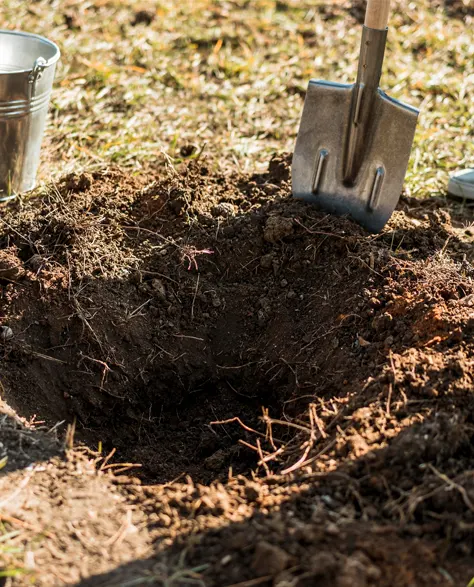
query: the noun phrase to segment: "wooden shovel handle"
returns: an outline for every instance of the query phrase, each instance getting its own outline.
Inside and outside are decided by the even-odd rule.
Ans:
[[[374,29],[383,30],[387,27],[390,8],[390,0],[368,0],[365,18],[365,26]]]

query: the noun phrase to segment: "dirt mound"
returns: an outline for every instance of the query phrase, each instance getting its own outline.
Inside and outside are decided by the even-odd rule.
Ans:
[[[258,578],[258,585],[413,585],[449,584],[446,575],[465,576],[462,559],[472,555],[472,476],[474,316],[473,237],[466,208],[460,214],[440,201],[420,202],[405,197],[383,234],[368,236],[348,219],[336,219],[291,198],[289,157],[277,155],[265,174],[226,176],[200,158],[179,170],[153,171],[132,178],[119,169],[68,177],[41,197],[7,209],[1,241],[2,325],[11,330],[2,340],[1,374],[6,401],[22,416],[55,422],[76,420],[76,441],[106,450],[92,460],[103,463],[103,454],[115,448],[106,463],[141,464],[141,481],[161,484],[144,488],[135,481],[126,492],[128,502],[145,514],[140,526],[147,534],[142,544],[156,543],[155,554],[140,566],[120,569],[120,577],[164,565],[184,579],[191,577],[178,555],[185,551],[187,569],[195,569],[201,584],[222,585]],[[115,584],[109,576],[86,584]],[[169,483],[186,475],[193,477],[188,483]],[[240,476],[254,470],[252,481]]]

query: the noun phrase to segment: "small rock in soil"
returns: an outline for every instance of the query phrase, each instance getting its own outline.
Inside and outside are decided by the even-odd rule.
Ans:
[[[273,255],[272,254],[269,254],[262,256],[260,260],[260,266],[265,269],[270,269],[272,266],[273,259]]]
[[[2,326],[0,329],[0,340],[4,342],[11,340],[14,336],[13,331],[10,327],[6,326]]]
[[[212,306],[215,308],[219,308],[222,304],[222,303],[220,299],[214,291],[211,295],[212,295]]]
[[[222,566],[225,566],[230,563],[232,559],[232,555],[228,554],[223,557],[220,562]]]
[[[257,573],[258,576],[273,575],[277,575],[286,569],[290,561],[290,556],[282,549],[265,541],[259,541],[256,546],[254,558],[252,565],[253,570]]]
[[[279,216],[270,216],[267,221],[264,230],[264,237],[265,241],[272,243],[276,243],[282,239],[292,234],[293,232],[293,219]]]
[[[357,338],[357,342],[360,347],[365,348],[370,346],[371,344],[371,343],[359,335]]]
[[[165,301],[166,299],[166,288],[164,284],[161,280],[157,279],[153,279],[151,282],[151,286],[155,292],[155,297],[161,301]]]

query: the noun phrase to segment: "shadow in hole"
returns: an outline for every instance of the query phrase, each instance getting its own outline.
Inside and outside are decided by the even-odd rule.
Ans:
[[[168,482],[185,471],[201,482],[225,478],[230,465],[236,474],[250,470],[256,461],[239,446],[240,428],[209,427],[210,420],[225,420],[238,415],[252,427],[257,424],[262,404],[279,416],[289,401],[305,410],[298,396],[339,397],[347,379],[354,391],[387,361],[388,352],[380,339],[372,358],[354,347],[358,334],[369,330],[374,314],[358,314],[367,286],[380,296],[385,278],[367,266],[371,256],[387,261],[394,246],[399,259],[425,259],[444,249],[461,258],[468,247],[439,223],[439,211],[429,211],[433,219],[430,228],[415,227],[408,221],[377,237],[369,237],[349,220],[329,217],[290,197],[288,157],[274,157],[267,173],[229,179],[198,161],[179,174],[162,175],[144,189],[118,171],[67,177],[24,217],[18,212],[14,229],[5,228],[0,242],[9,259],[10,283],[2,289],[6,315],[16,337],[4,344],[0,369],[8,403],[23,417],[38,416],[52,425],[61,420],[78,419],[78,436],[94,450],[101,441],[107,450],[118,448],[116,459],[143,465],[144,477],[157,482]],[[141,260],[135,271],[123,270],[124,277],[85,277],[80,272],[85,266],[89,273],[117,271],[130,264],[129,257]],[[423,211],[425,203],[411,203]],[[118,254],[114,238],[122,245]]]
[[[29,467],[34,464],[46,461],[52,457],[62,455],[63,451],[60,444],[51,432],[26,427],[18,418],[14,412],[0,400],[0,479],[9,473]],[[0,502],[6,496],[2,495]]]
[[[152,506],[151,491],[145,498],[140,491],[133,494],[135,503],[146,502],[144,509],[148,515],[148,528],[156,540],[157,552],[155,556],[125,564],[110,572],[79,581],[75,587],[119,587],[150,584],[165,585],[260,585],[267,586],[284,584],[299,587],[359,586],[398,587],[440,585],[466,585],[474,573],[474,541],[472,532],[474,511],[464,497],[474,490],[472,471],[474,452],[472,443],[474,407],[472,402],[467,410],[443,410],[422,422],[408,426],[394,436],[386,448],[367,452],[356,460],[347,460],[336,470],[328,473],[302,474],[289,491],[285,481],[269,481],[268,490],[246,481],[235,481],[226,498],[220,487],[196,488],[190,492],[188,487],[169,488],[166,501],[158,491]],[[236,511],[244,502],[248,505],[239,522],[232,521]],[[394,411],[399,422],[407,416],[404,408]],[[341,443],[341,452],[355,439],[351,436]],[[169,530],[160,522],[166,518],[173,521]],[[175,516],[180,516],[183,524],[174,526]],[[449,483],[443,475],[456,480],[457,486]]]

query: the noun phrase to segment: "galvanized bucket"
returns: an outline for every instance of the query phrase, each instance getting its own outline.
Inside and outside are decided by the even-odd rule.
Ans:
[[[53,83],[56,64],[60,56],[60,51],[54,43],[42,37],[28,33],[14,31],[0,30],[0,202],[10,199],[19,193],[31,190],[35,187],[41,147]]]

